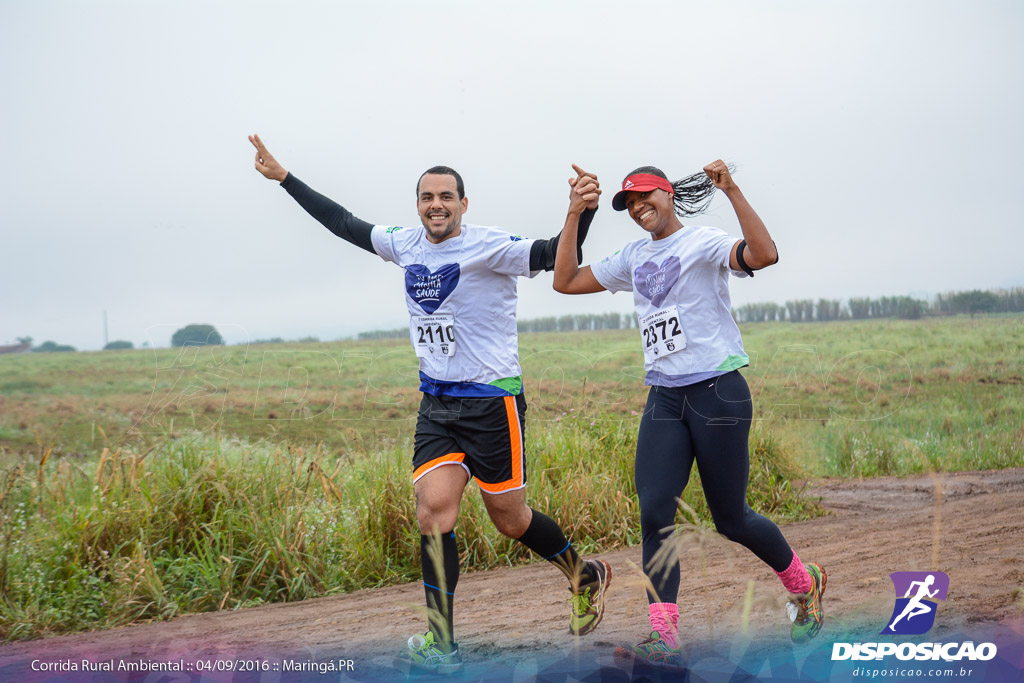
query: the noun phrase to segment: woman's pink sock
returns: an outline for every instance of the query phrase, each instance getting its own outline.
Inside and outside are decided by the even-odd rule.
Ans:
[[[651,603],[649,607],[650,622],[653,631],[657,631],[665,643],[672,649],[678,649],[678,622],[679,616],[677,603]]]
[[[804,594],[810,591],[812,587],[812,580],[807,570],[794,551],[792,560],[789,566],[783,572],[776,572],[788,592],[796,594]]]

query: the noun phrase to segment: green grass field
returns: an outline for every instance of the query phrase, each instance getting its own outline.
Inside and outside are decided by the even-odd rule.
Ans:
[[[283,447],[311,448],[322,442],[331,454],[352,455],[385,449],[409,437],[418,400],[415,357],[405,341],[376,341],[0,356],[0,458],[8,460],[53,448],[55,456],[94,456],[104,447],[140,451],[186,433],[216,434]],[[813,475],[854,476],[912,472],[930,468],[956,469],[1002,467],[1019,461],[1024,410],[1024,316],[965,317],[802,324],[764,323],[743,326],[745,343],[753,364],[743,371],[752,388],[759,425],[779,437]],[[522,335],[520,342],[531,428],[544,429],[571,414],[602,422],[635,423],[645,401],[641,354],[632,330]]]
[[[405,341],[0,356],[0,638],[15,639],[170,617],[175,614],[289,600],[415,579],[418,575],[418,541],[410,476],[411,439],[418,400],[415,357]],[[762,323],[742,327],[752,366],[744,371],[754,395],[756,421],[752,434],[751,505],[780,521],[806,518],[821,512],[802,492],[800,481],[813,476],[855,477],[1024,465],[1024,316],[796,324]],[[631,465],[637,426],[645,398],[641,357],[635,331],[523,335],[519,342],[530,408],[527,428],[531,503],[559,520],[581,549],[588,552],[638,543],[640,533]],[[531,560],[521,548],[494,532],[475,494],[467,496],[458,530],[466,570]],[[702,494],[695,480],[684,501],[706,518]]]

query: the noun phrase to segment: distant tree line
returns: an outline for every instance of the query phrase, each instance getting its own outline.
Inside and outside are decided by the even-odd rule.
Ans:
[[[635,315],[631,314],[607,313],[605,314],[569,314],[561,316],[551,316],[517,321],[517,328],[520,333],[581,331],[625,329],[638,327]]]
[[[1019,312],[1024,311],[1024,288],[1014,288],[1009,290],[984,291],[980,290],[975,290],[951,293],[937,296],[932,308],[935,314],[944,314],[967,313],[971,315],[981,312]]]
[[[358,333],[357,338],[361,340],[399,339],[409,337],[409,327],[404,328],[399,328],[388,330],[375,330]]]
[[[906,296],[871,298],[851,298],[844,302],[838,299],[805,299],[788,301],[783,305],[770,302],[748,304],[734,309],[733,316],[739,323],[780,321],[803,322],[880,318],[918,319],[926,315],[942,315],[1011,312],[1024,312],[1024,287],[993,291],[977,290],[954,292],[939,295],[931,302]]]
[[[274,337],[270,338],[263,338],[254,340],[247,343],[254,344],[275,344],[292,343],[292,340],[288,340],[281,337]],[[315,336],[305,336],[293,341],[300,343],[319,343],[319,338]]]
[[[56,342],[48,340],[31,349],[34,352],[73,352],[77,350],[73,346],[57,344]]]
[[[31,347],[33,339],[31,336],[17,337],[19,344],[25,347],[29,347],[32,352],[44,353],[55,352],[75,352],[76,348],[72,346],[68,345],[59,344],[51,340],[45,341],[35,347]],[[110,342],[104,346],[104,350],[132,349],[134,345],[129,341],[123,341],[119,340]]]

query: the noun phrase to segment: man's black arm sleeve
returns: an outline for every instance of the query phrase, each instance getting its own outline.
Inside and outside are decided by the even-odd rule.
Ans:
[[[531,248],[530,259],[530,271],[536,271],[542,270],[547,271],[553,271],[558,244],[561,233],[553,238],[536,240]],[[597,209],[587,209],[580,215],[577,233],[577,263],[582,265],[583,259],[582,247]]]
[[[371,238],[372,224],[357,218],[339,204],[313,190],[290,172],[281,185],[307,212],[337,236],[375,255]]]

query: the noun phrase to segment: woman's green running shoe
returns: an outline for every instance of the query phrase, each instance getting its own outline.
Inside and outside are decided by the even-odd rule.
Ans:
[[[822,598],[827,582],[827,575],[821,566],[815,563],[809,563],[805,565],[812,581],[812,586],[810,591],[804,594],[790,596],[787,606],[787,612],[792,622],[792,629],[791,636],[793,641],[799,643],[806,642],[815,637],[822,627],[824,620],[822,605]]]
[[[629,647],[618,646],[613,654],[616,661],[623,663],[644,664],[660,667],[667,667],[678,668],[683,666],[682,654],[668,645],[657,631],[652,631],[648,637],[635,646]]]

